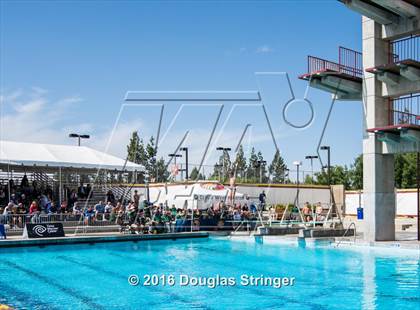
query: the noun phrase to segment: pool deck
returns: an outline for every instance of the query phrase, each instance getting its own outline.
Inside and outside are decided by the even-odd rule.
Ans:
[[[53,238],[46,238],[24,239],[20,236],[12,236],[5,240],[0,240],[0,248],[9,247],[17,247],[40,246],[54,245],[75,244],[86,243],[90,244],[94,243],[117,242],[125,242],[129,241],[133,242],[137,242],[155,240],[170,240],[194,238],[208,238],[209,234],[206,232],[183,232],[181,233],[151,234],[146,235],[126,234],[103,233],[84,235],[70,235],[65,237]]]
[[[365,241],[361,235],[357,236],[356,240],[352,237],[315,237],[301,238],[298,234],[290,235],[256,235],[252,236],[246,235],[233,235],[229,238],[234,241],[253,242],[268,244],[272,244],[298,246],[309,247],[313,248],[320,247],[328,247],[342,249],[340,248],[359,250],[384,250],[388,252],[394,252],[394,254],[409,252],[418,255],[420,260],[420,242],[414,239],[414,234],[403,233],[404,237],[397,233],[398,240],[394,241],[383,241],[369,242]]]

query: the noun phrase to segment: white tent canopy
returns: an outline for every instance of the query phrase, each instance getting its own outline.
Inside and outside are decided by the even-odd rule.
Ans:
[[[0,163],[13,165],[55,167],[68,167],[80,169],[100,169],[113,170],[144,171],[144,167],[129,161],[93,149],[88,147],[82,146],[59,145],[6,141],[0,140]]]

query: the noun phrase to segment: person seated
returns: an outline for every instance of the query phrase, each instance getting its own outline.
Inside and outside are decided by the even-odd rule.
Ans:
[[[120,226],[120,232],[122,232],[123,231],[125,227],[124,218],[124,212],[121,210],[120,209],[117,213],[116,218],[116,224]]]
[[[92,206],[90,206],[85,210],[84,214],[85,218],[85,225],[90,225],[94,223],[95,221],[95,215],[96,213]]]
[[[255,203],[251,201],[250,208],[251,213],[255,214],[256,212],[257,214],[257,207]]]
[[[29,210],[29,214],[32,215],[38,212],[38,205],[36,201],[34,200],[31,204]]]
[[[270,220],[277,220],[277,214],[275,209],[272,205],[269,210],[269,214]]]
[[[77,202],[75,202],[73,206],[73,210],[72,210],[73,215],[81,215],[82,213],[82,207],[78,205],[80,204]]]
[[[308,222],[312,220],[312,211],[308,202],[305,202],[304,207],[302,209],[303,216],[303,220],[304,222]]]
[[[174,204],[173,204],[170,210],[171,212],[171,214],[174,218],[176,216],[177,212],[177,210]]]
[[[108,220],[110,219],[110,215],[114,207],[111,202],[109,202],[105,205],[104,212],[104,216],[103,214],[104,220]]]
[[[316,205],[315,213],[316,215],[316,221],[323,221],[325,220],[325,216],[323,214],[323,208],[321,202],[318,202]]]
[[[13,207],[16,205],[12,202],[9,202],[7,206],[4,208],[3,213],[4,216],[8,216],[8,215],[12,214]]]
[[[55,204],[54,202],[50,202],[47,206],[47,214],[55,214],[57,213],[57,209]]]
[[[48,214],[48,210],[50,207],[51,202],[47,196],[43,194],[42,196],[41,194],[40,200],[41,212],[47,214]]]
[[[95,215],[98,219],[102,218],[102,220],[105,220],[104,216],[105,210],[105,206],[102,201],[99,201],[99,203],[95,205]]]
[[[23,203],[19,203],[18,205],[18,209],[17,213],[20,214],[26,214],[26,209]]]
[[[64,214],[68,212],[67,211],[68,205],[66,200],[62,201],[62,202],[60,206],[60,213]]]
[[[242,220],[241,215],[239,212],[240,211],[234,211],[233,216],[233,220],[237,222],[240,222]]]
[[[195,219],[193,223],[193,225],[192,230],[195,231],[200,231],[200,221],[197,219]]]

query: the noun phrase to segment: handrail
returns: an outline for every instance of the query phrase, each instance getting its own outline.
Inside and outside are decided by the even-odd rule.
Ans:
[[[356,230],[356,226],[355,222],[351,222],[347,229],[345,231],[342,237],[345,237],[347,233],[350,229],[353,224],[354,227],[354,243],[356,243],[356,236],[357,238]],[[342,238],[336,245],[335,247],[337,247],[341,244],[342,240]]]

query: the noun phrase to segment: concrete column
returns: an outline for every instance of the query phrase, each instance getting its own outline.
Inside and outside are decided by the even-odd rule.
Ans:
[[[395,204],[394,181],[394,158],[392,154],[383,154],[383,145],[375,134],[365,133],[363,143],[364,205],[365,203],[364,232],[365,239],[368,241],[395,240]],[[388,125],[388,100],[382,96],[382,82],[376,79],[373,74],[365,72],[365,76],[363,88],[363,102],[365,109],[365,124],[367,128],[371,128],[380,127]],[[381,39],[382,33],[382,26],[369,18],[363,17],[362,25],[363,39],[363,68],[368,68],[387,63],[388,61],[388,51],[389,47],[387,42]]]

